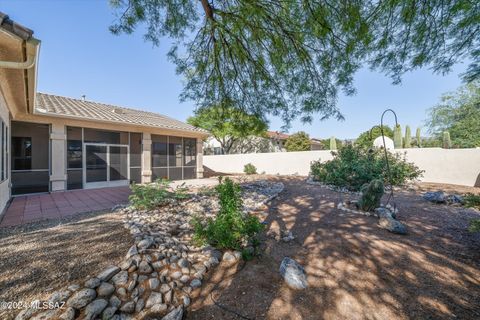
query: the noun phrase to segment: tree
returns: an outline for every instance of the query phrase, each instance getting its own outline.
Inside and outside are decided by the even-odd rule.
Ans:
[[[381,131],[380,126],[374,126],[369,130],[362,133],[359,136],[355,141],[355,145],[366,148],[369,148],[373,146],[373,142],[376,138],[381,136]],[[386,137],[393,138],[393,132],[391,128],[387,126],[383,126],[383,130]]]
[[[188,118],[187,122],[192,125],[208,130],[216,140],[220,143],[223,154],[228,154],[235,143],[240,140],[249,136],[256,136],[264,134],[268,127],[267,121],[258,116],[249,114],[233,107],[222,105],[216,105],[211,107],[198,109],[194,116]]]
[[[443,95],[439,104],[430,109],[428,118],[426,122],[430,133],[439,140],[442,140],[443,131],[448,131],[450,135],[453,147],[467,148],[480,147],[480,81],[476,81],[459,88],[456,92]]]
[[[300,131],[288,137],[285,144],[285,147],[288,152],[297,151],[307,151],[311,150],[311,142],[308,134],[302,131]]]
[[[480,65],[477,58],[480,52],[480,43],[478,17],[480,8],[475,0],[388,1],[360,1],[348,0],[335,4],[329,1],[239,0],[214,1],[210,0],[109,0],[118,17],[110,29],[113,34],[131,33],[145,24],[145,39],[157,45],[164,36],[175,42],[169,52],[170,59],[176,64],[178,73],[185,78],[185,86],[181,98],[194,100],[198,107],[206,107],[227,100],[232,101],[232,107],[254,114],[267,114],[280,115],[286,123],[299,115],[303,121],[311,121],[316,112],[322,119],[330,117],[343,118],[336,104],[339,90],[351,95],[355,92],[353,81],[356,71],[362,66],[367,65],[390,76],[394,83],[399,83],[404,73],[422,67],[429,67],[436,73],[447,73],[454,63],[472,60],[464,77],[468,82],[480,77]]]

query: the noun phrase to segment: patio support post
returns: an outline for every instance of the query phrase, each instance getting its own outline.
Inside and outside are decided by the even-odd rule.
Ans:
[[[196,157],[196,174],[197,178],[203,178],[204,169],[203,168],[203,139],[199,138],[197,138],[196,143],[196,150],[197,154]]]
[[[148,183],[152,182],[152,165],[151,158],[152,160],[151,152],[152,142],[150,133],[143,133],[142,148],[142,183]]]
[[[50,138],[51,142],[51,150],[50,154],[51,160],[51,170],[50,174],[51,190],[52,192],[57,191],[61,191],[66,190],[66,183],[67,179],[66,170],[66,128],[64,124],[58,123],[52,123],[51,128]]]

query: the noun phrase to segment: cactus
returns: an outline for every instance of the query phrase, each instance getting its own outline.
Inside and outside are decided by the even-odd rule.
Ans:
[[[411,131],[409,126],[407,124],[405,131],[404,148],[411,148]]]
[[[382,197],[384,193],[384,185],[382,180],[378,179],[374,179],[369,183],[362,186],[361,191],[361,195],[360,199],[357,204],[359,209],[365,211],[372,211],[376,208],[380,206],[380,202]]]
[[[331,137],[330,140],[330,150],[337,150],[336,140],[335,137]]]
[[[447,149],[451,148],[452,145],[449,132],[448,131],[444,131],[443,134],[443,148]]]
[[[416,130],[416,141],[417,147],[421,148],[422,147],[421,136],[421,129],[418,127]]]
[[[394,148],[397,149],[401,149],[403,146],[402,135],[401,130],[401,126],[399,125],[397,125],[394,130]]]

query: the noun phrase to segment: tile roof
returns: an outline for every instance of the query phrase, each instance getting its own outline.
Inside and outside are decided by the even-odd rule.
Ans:
[[[137,110],[95,102],[41,93],[37,93],[35,103],[35,114],[42,115],[77,118],[82,120],[103,121],[159,128],[198,133],[208,136],[208,131],[192,126],[188,124],[160,114],[151,112]]]
[[[9,18],[9,16],[4,13],[0,11],[0,28],[4,29],[18,36],[24,40],[27,40],[31,38],[33,34],[33,31],[17,23]]]

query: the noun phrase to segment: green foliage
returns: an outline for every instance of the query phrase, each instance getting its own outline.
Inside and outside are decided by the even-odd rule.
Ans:
[[[296,133],[289,136],[285,143],[285,147],[288,152],[299,151],[307,151],[311,150],[311,143],[310,138],[308,134],[302,131]]]
[[[362,133],[359,136],[355,141],[355,145],[360,146],[366,148],[370,148],[373,146],[373,142],[376,138],[381,136],[382,132],[379,126],[374,126],[369,130]],[[387,126],[383,126],[383,131],[385,136],[391,138],[393,138],[393,132],[391,128]]]
[[[419,126],[416,130],[416,140],[415,142],[417,147],[421,148],[422,146],[421,132],[421,128]]]
[[[330,150],[337,150],[337,146],[335,137],[331,137],[330,140]]]
[[[450,149],[452,147],[452,143],[450,137],[450,135],[448,131],[444,131],[443,134],[442,147],[446,149]]]
[[[263,135],[266,131],[268,127],[267,121],[260,117],[252,114],[248,114],[227,104],[220,104],[196,110],[195,115],[187,119],[188,123],[194,126],[208,130],[212,135],[220,144],[224,154],[228,154],[235,142],[253,135]]]
[[[192,224],[194,228],[194,235],[193,240],[197,245],[209,244],[221,249],[230,249],[241,250],[244,244],[253,242],[256,236],[264,227],[259,221],[257,217],[248,214],[246,215],[241,212],[242,203],[240,186],[227,178],[217,186],[216,190],[218,194],[220,206],[220,210],[217,216],[214,220],[210,218],[204,222],[199,217],[192,219]]]
[[[407,124],[405,131],[404,148],[411,148],[411,130],[409,126]]]
[[[397,125],[394,130],[394,147],[395,149],[399,149],[403,148],[403,141],[402,137],[401,126],[399,125]]]
[[[384,185],[382,180],[378,179],[374,179],[369,183],[362,186],[361,191],[361,196],[358,202],[358,206],[361,210],[366,211],[372,211],[376,208],[380,206],[380,202],[382,197],[384,193]]]
[[[311,120],[314,112],[320,112],[322,117],[341,117],[336,107],[338,92],[354,94],[354,75],[361,66],[367,65],[389,75],[397,84],[404,73],[422,67],[428,67],[438,73],[447,73],[456,62],[471,61],[465,79],[472,80],[480,76],[478,24],[478,7],[476,2],[471,0],[441,1],[362,1],[346,0],[335,6],[330,2],[309,0],[301,1],[257,0],[253,1],[169,0],[109,0],[118,18],[109,29],[115,34],[125,33],[132,34],[136,29],[145,30],[144,38],[158,46],[167,37],[173,44],[168,57],[177,65],[177,71],[186,82],[181,99],[191,99],[202,108],[226,100],[232,101],[235,108],[246,110],[250,113],[279,115],[287,122],[299,114],[305,122]]]
[[[442,137],[444,131],[448,131],[451,137],[452,146],[458,148],[469,148],[480,147],[480,81],[475,81],[462,87],[455,92],[442,95],[441,102],[430,110],[428,118],[426,122],[428,126],[429,130],[433,137],[441,141]]]
[[[132,193],[129,197],[129,201],[134,208],[142,210],[147,210],[162,206],[169,204],[173,200],[180,200],[188,198],[187,188],[182,185],[173,190],[170,187],[170,181],[163,179],[149,184],[132,184],[130,187]]]
[[[474,232],[480,232],[480,219],[472,219],[471,221],[470,219],[469,231],[473,233]]]
[[[464,201],[464,205],[467,207],[471,207],[480,210],[480,195],[476,195],[471,193],[464,195],[463,199]]]
[[[390,184],[389,178],[386,169],[386,165],[383,150],[378,148],[368,149],[357,146],[346,145],[336,152],[332,152],[334,159],[322,163],[320,160],[312,162],[311,167],[311,174],[314,180],[322,182],[326,184],[341,187],[345,187],[353,191],[359,191],[363,185],[375,179],[379,179],[386,183]],[[422,176],[422,171],[412,163],[409,163],[397,153],[393,153],[387,152],[392,178],[392,185],[403,185],[407,182]]]
[[[244,166],[244,173],[248,175],[255,174],[257,173],[257,169],[256,168],[253,164],[249,163]]]

